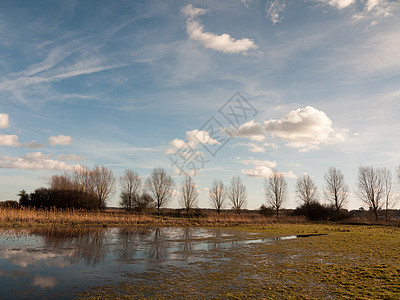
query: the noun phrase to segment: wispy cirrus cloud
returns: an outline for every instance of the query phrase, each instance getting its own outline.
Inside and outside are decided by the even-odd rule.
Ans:
[[[361,2],[355,9],[360,8],[353,16],[354,19],[363,19],[369,17],[375,18],[393,16],[392,10],[399,4],[393,1],[381,0],[368,0],[366,1],[358,1]],[[267,0],[265,7],[265,11],[268,17],[274,25],[275,24],[283,21],[282,14],[291,1],[289,0]],[[357,3],[357,0],[311,0],[314,2],[339,10],[343,10],[351,7],[355,7]],[[373,20],[372,25],[374,25],[378,22]]]
[[[197,41],[201,44],[207,49],[211,49],[222,52],[228,54],[240,53],[245,54],[250,50],[254,50],[258,48],[254,41],[248,38],[236,39],[230,35],[226,33],[220,35],[210,32],[204,31],[204,26],[200,22],[196,20],[196,17],[203,15],[207,12],[205,9],[197,8],[190,4],[182,9],[182,13],[187,17],[186,24],[187,33],[190,39]]]
[[[280,22],[282,18],[281,17],[280,13],[283,12],[286,6],[286,0],[268,0],[266,3],[265,10],[267,14],[267,16],[271,21],[273,24]]]

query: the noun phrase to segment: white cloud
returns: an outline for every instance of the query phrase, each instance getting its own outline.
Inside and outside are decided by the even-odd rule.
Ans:
[[[297,148],[302,152],[311,150],[312,149],[318,149],[320,144],[330,144],[343,141],[346,138],[348,131],[347,129],[336,129],[332,128],[332,121],[325,113],[310,106],[291,111],[280,120],[270,120],[264,122],[265,130],[275,136],[287,141],[287,147]]]
[[[266,2],[265,12],[266,11],[268,17],[274,24],[280,22],[281,20],[280,13],[285,9],[286,5],[286,0],[270,0]]]
[[[168,143],[174,148],[170,148],[166,150],[165,154],[175,154],[179,149],[181,153],[183,152],[192,153],[193,150],[195,150],[198,144],[217,145],[221,143],[215,139],[211,138],[207,131],[199,130],[186,131],[186,141],[177,138]],[[198,150],[197,153],[201,153]]]
[[[22,147],[33,148],[41,148],[45,146],[42,144],[37,143],[34,141],[22,143],[19,142],[19,139],[17,135],[4,135],[0,134],[0,146]]]
[[[380,17],[388,17],[393,15],[392,10],[396,7],[394,6],[399,5],[394,2],[390,2],[385,0],[368,0],[365,5],[363,11],[358,13],[353,16],[354,19],[363,19],[368,17],[373,18],[374,18],[374,20],[370,22],[370,27],[374,26],[378,23],[375,19],[376,19]]]
[[[81,165],[75,164],[77,165],[71,165],[64,162],[52,159],[52,154],[44,154],[41,152],[33,152],[25,155],[21,157],[14,157],[6,156],[0,157],[0,168],[19,169],[42,170],[67,170],[71,171],[80,166]]]
[[[277,165],[275,161],[259,160],[254,159],[250,159],[248,160],[244,160],[240,162],[246,165],[251,165],[254,167],[250,169],[242,169],[242,174],[244,174],[251,177],[268,177],[271,172],[271,169],[276,167],[276,165]]]
[[[261,141],[265,140],[265,131],[263,126],[262,125],[251,120],[251,121],[245,123],[238,128],[238,129],[232,126],[231,127],[227,132],[232,136],[236,136],[243,137],[247,138],[253,141]]]
[[[204,144],[214,145],[218,145],[221,143],[220,142],[210,137],[209,132],[202,130],[194,130],[190,131],[187,131],[186,134],[186,139],[190,142],[194,142]]]
[[[196,8],[191,5],[193,4],[190,4],[188,5],[182,9],[182,11],[185,16],[189,18],[193,18],[197,16],[203,15],[204,14],[208,11],[207,10],[200,8]]]
[[[12,146],[16,147],[20,145],[18,141],[18,136],[16,135],[0,135],[0,145],[3,146]]]
[[[329,5],[338,9],[343,9],[355,3],[357,1],[355,0],[316,0],[318,1]]]
[[[239,161],[243,164],[253,166],[253,168],[249,169],[242,169],[242,174],[244,174],[250,177],[268,178],[267,177],[271,174],[273,168],[274,169],[275,169],[277,165],[276,161],[258,160],[251,158],[247,160]],[[288,172],[281,172],[285,177],[290,178],[297,178],[297,177],[292,170]]]
[[[8,114],[0,113],[0,129],[8,128],[9,126],[9,116]]]
[[[239,53],[246,54],[247,50],[257,49],[257,47],[253,40],[246,38],[240,39],[236,39],[225,33],[218,35],[214,33],[204,31],[204,26],[194,19],[196,17],[203,14],[207,11],[206,10],[197,8],[195,8],[190,4],[182,10],[184,14],[188,17],[186,24],[187,33],[190,39],[200,42],[206,49],[211,49],[225,53]]]
[[[62,145],[62,146],[71,145],[72,143],[72,137],[68,136],[60,135],[56,136],[50,136],[48,139],[48,141],[51,146]]]
[[[234,147],[239,146],[244,146],[248,147],[248,150],[253,153],[265,153],[266,149],[266,147],[278,148],[278,146],[274,144],[267,143],[259,144],[251,142],[247,143],[239,143],[235,145],[234,146]]]

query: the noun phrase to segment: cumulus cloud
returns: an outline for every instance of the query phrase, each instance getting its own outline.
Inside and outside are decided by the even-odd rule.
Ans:
[[[12,146],[16,147],[19,146],[18,137],[17,135],[2,135],[4,134],[0,135],[0,145],[3,146]]]
[[[51,146],[62,145],[62,146],[71,145],[72,143],[72,137],[70,136],[59,135],[57,136],[50,136],[48,139],[48,141]]]
[[[257,49],[257,47],[253,40],[246,38],[240,39],[236,39],[225,33],[218,35],[214,33],[204,31],[204,26],[200,23],[195,18],[206,13],[206,10],[194,7],[190,4],[182,9],[183,14],[187,17],[186,26],[187,33],[190,39],[197,41],[201,44],[207,49],[211,49],[225,53],[239,53],[246,54],[248,50]]]
[[[33,152],[25,155],[21,157],[16,157],[4,156],[0,157],[0,168],[19,169],[42,170],[62,170],[71,171],[80,166],[79,164],[74,165],[68,164],[62,161],[54,160],[51,154],[45,154],[41,152]]]
[[[9,115],[4,113],[0,113],[0,129],[8,128],[9,126]]]
[[[252,120],[250,121],[245,123],[238,128],[236,128],[232,126],[231,127],[227,132],[229,135],[247,138],[253,141],[264,141],[265,139],[265,131],[263,125],[255,122]]]
[[[244,174],[251,177],[268,177],[271,172],[272,168],[275,168],[277,164],[275,161],[259,160],[254,159],[250,159],[248,160],[244,160],[240,162],[243,163],[243,164],[253,166],[251,169],[242,169],[242,174]]]
[[[355,0],[319,0],[330,5],[334,7],[339,9],[343,9],[351,5],[357,1]]]
[[[302,152],[308,151],[312,149],[318,149],[320,144],[330,144],[342,141],[347,137],[348,129],[334,129],[332,126],[332,121],[325,113],[310,106],[291,111],[281,119],[277,120],[264,121],[265,130],[274,136],[282,139],[288,141],[287,146],[293,148],[297,148]]]
[[[218,145],[221,143],[220,142],[210,137],[209,132],[202,130],[194,130],[190,131],[187,131],[186,134],[186,138],[189,142],[193,142],[197,143],[213,145]]]
[[[281,20],[280,13],[285,9],[286,5],[286,1],[284,0],[270,0],[266,2],[266,5],[265,10],[267,14],[267,16],[274,24],[280,22]]]
[[[252,120],[242,125],[238,128],[232,127],[225,131],[230,135],[234,137],[244,137],[254,142],[252,143],[241,143],[236,145],[249,147],[250,152],[257,152],[261,153],[265,152],[265,147],[270,147],[277,148],[277,144],[265,143],[261,144],[255,143],[265,141],[266,134],[270,134],[275,138],[279,138],[287,142],[286,146],[299,149],[300,152],[305,152],[314,149],[319,149],[320,145],[325,144],[332,144],[344,141],[347,137],[349,133],[349,129],[336,129],[332,127],[332,120],[322,111],[318,110],[310,106],[291,111],[281,119],[264,121],[263,125]]]
[[[273,168],[274,169],[275,169],[277,165],[276,161],[260,160],[249,158],[251,159],[239,161],[243,164],[250,166],[252,166],[252,168],[248,169],[242,169],[241,173],[247,175],[245,176],[253,177],[264,178],[268,177],[271,173]],[[297,178],[297,177],[292,170],[288,172],[281,172],[285,177],[290,178]]]
[[[39,143],[37,143],[34,141],[22,143],[19,142],[19,139],[17,135],[6,135],[0,134],[0,146],[22,147],[33,148],[40,148],[44,147],[44,145]]]
[[[22,147],[33,148],[41,148],[45,146],[42,144],[36,143],[35,141],[20,143],[19,141],[19,137],[16,135],[0,134],[0,146]],[[1,115],[0,113],[0,129],[8,128],[9,126],[9,115],[7,114],[2,113]]]
[[[195,150],[199,143],[201,144],[214,145],[218,145],[221,143],[215,139],[211,138],[207,131],[199,130],[186,131],[186,141],[177,138],[168,143],[173,147],[166,150],[165,154],[174,154],[179,150],[182,152],[188,152],[188,154]]]

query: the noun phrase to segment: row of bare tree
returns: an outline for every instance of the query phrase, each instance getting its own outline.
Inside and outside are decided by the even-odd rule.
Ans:
[[[158,210],[167,206],[177,193],[180,206],[188,212],[197,206],[198,198],[198,188],[192,177],[186,176],[177,191],[174,180],[162,167],[153,169],[151,174],[143,183],[141,177],[133,170],[126,170],[119,180],[121,190],[120,199],[120,205],[126,209],[141,211],[147,208],[154,207]],[[51,176],[49,191],[44,191],[42,187],[31,194],[31,203],[46,202],[50,205],[55,202],[48,198],[57,197],[57,202],[68,201],[69,197],[75,206],[82,202],[82,206],[99,209],[106,208],[107,202],[114,192],[116,180],[111,170],[104,166],[96,166],[92,170],[84,167],[77,168],[74,172]],[[361,166],[359,169],[355,192],[358,197],[366,204],[378,220],[378,211],[384,209],[388,219],[388,210],[394,207],[396,196],[392,174],[389,169],[366,166]],[[239,213],[245,207],[247,200],[247,191],[239,176],[232,178],[229,186],[225,186],[221,180],[215,178],[209,190],[210,205],[219,213],[229,204],[232,209]],[[343,173],[337,168],[331,167],[324,176],[324,185],[323,194],[325,199],[335,211],[338,217],[347,204],[350,188],[345,182]],[[287,200],[288,192],[288,185],[285,176],[277,170],[272,170],[270,174],[264,181],[264,192],[268,207],[274,210],[278,219],[279,212]],[[309,175],[303,175],[297,178],[296,187],[296,195],[302,208],[307,209],[316,205],[320,205],[320,196],[313,180]],[[400,165],[396,171],[396,180],[400,189]],[[29,195],[25,194],[20,199],[25,199],[25,203],[29,203]],[[73,196],[79,196],[80,202],[73,200]],[[59,207],[69,207],[64,203],[60,203]],[[88,198],[92,203],[86,203]]]
[[[388,210],[394,207],[396,199],[392,173],[386,168],[376,168],[369,166],[361,166],[359,169],[355,192],[359,199],[368,206],[374,214],[376,221],[378,218],[378,211],[384,208],[386,221],[388,218]],[[350,189],[346,183],[342,172],[338,169],[331,166],[324,176],[324,189],[323,191],[324,197],[336,213],[338,219],[342,209],[344,209],[347,202]],[[278,172],[277,170],[273,170],[268,178],[264,182],[264,190],[268,205],[276,211],[276,216],[279,217],[279,211],[287,198],[287,182],[283,174]],[[301,206],[307,209],[320,202],[320,197],[316,185],[309,175],[302,175],[297,179],[296,186],[296,194]],[[400,193],[400,165],[396,171],[396,180],[398,184]]]
[[[129,210],[133,209],[138,210],[151,206],[151,202],[145,200],[142,198],[152,199],[157,210],[168,205],[175,195],[175,190],[176,186],[172,177],[167,174],[163,168],[157,168],[152,171],[150,176],[146,179],[143,186],[140,176],[134,170],[126,170],[123,176],[120,177],[121,194],[120,197],[121,200],[120,205]],[[231,184],[227,190],[221,180],[214,180],[213,184],[209,191],[210,203],[219,213],[224,207],[226,198],[228,198],[234,210],[239,213],[246,204],[247,196],[246,188],[239,177],[232,177]],[[198,187],[191,176],[186,176],[183,181],[177,192],[180,206],[188,212],[197,206],[198,198]]]

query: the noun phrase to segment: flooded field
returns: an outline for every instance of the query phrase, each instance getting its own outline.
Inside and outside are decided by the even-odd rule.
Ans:
[[[300,227],[283,225],[277,233],[277,228],[250,231],[238,230],[193,228],[64,228],[4,229],[0,230],[0,299],[52,298],[56,299],[85,298],[161,298],[165,297],[182,298],[283,298],[287,297],[332,298],[392,298],[400,295],[399,280],[400,276],[399,261],[399,229],[340,227]]]
[[[240,231],[231,231],[219,229],[184,228],[135,228],[131,229],[121,228],[104,229],[100,228],[36,228],[38,229],[8,230],[1,231],[0,240],[0,282],[1,298],[8,299],[36,298],[41,297],[68,298],[92,286],[118,283],[134,273],[143,273],[149,270],[159,268],[164,265],[173,266],[187,266],[196,262],[207,261],[211,257],[203,253],[207,251],[234,249],[255,243],[272,242],[281,238],[269,238]],[[220,254],[211,258],[214,260],[227,260],[221,252]],[[296,236],[287,236],[282,239],[296,238]]]

